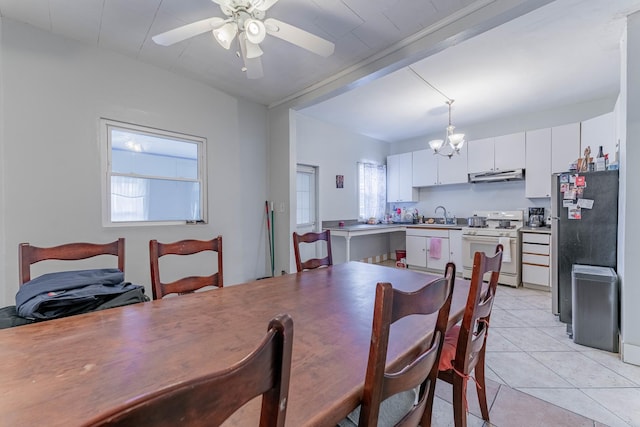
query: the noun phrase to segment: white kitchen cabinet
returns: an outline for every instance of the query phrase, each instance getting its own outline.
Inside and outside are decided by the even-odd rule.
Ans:
[[[552,185],[551,180],[551,174],[568,171],[571,164],[580,157],[580,123],[573,123],[565,125],[535,130],[526,132],[526,150],[525,197],[530,198],[550,197]]]
[[[462,230],[449,230],[449,243],[450,255],[449,260],[454,263],[456,267],[457,275],[462,275]]]
[[[475,173],[521,169],[525,167],[525,132],[514,133],[493,138],[488,138],[469,141],[468,146],[468,173]]]
[[[417,151],[413,152],[413,187],[423,187],[448,184],[468,183],[467,164],[467,147],[465,143],[459,154],[454,154],[451,158],[435,154],[429,149]]]
[[[504,171],[508,170],[521,169],[525,168],[525,133],[522,132],[496,137],[494,141],[494,170],[499,171]]]
[[[527,132],[526,135],[526,152],[525,195],[528,198],[539,198],[550,197],[551,191],[551,128],[546,128]]]
[[[409,267],[416,267],[438,272],[444,272],[446,265],[450,259],[449,230],[445,229],[413,228],[407,228],[406,233],[406,260]],[[429,250],[435,247],[434,239],[439,239],[440,243],[440,252],[439,256]]]
[[[603,146],[603,150],[605,154],[609,154],[609,162],[613,162],[615,157],[616,142],[615,116],[613,112],[612,112],[581,122],[581,130],[580,153],[584,153],[584,149],[589,145],[593,157],[597,156],[599,146]]]
[[[566,125],[554,127],[551,128],[552,136],[551,169],[552,173],[558,173],[568,171],[571,164],[577,160],[582,155],[580,151],[580,123],[571,123]],[[592,152],[593,157],[597,154]]]
[[[413,202],[418,201],[418,190],[413,187],[413,175],[412,171],[413,165],[412,152],[403,153],[401,154],[387,156],[387,202]]]
[[[467,142],[468,148],[468,172],[471,173],[487,172],[493,170],[494,164],[494,138],[485,138],[483,139],[471,140]]]
[[[522,232],[522,284],[526,287],[541,287],[545,289],[550,288],[551,279],[550,260],[551,255],[550,234],[546,233],[530,232]]]
[[[413,168],[412,166],[413,177],[412,182],[414,187],[424,187],[438,185],[438,156],[433,154],[433,150],[426,149],[413,152]]]

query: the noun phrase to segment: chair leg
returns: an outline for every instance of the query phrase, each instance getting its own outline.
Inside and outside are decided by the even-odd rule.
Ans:
[[[487,398],[485,376],[485,354],[483,349],[479,355],[479,357],[475,370],[476,388],[480,407],[481,411],[482,417],[485,421],[489,421],[489,412],[487,402]]]
[[[453,401],[454,423],[455,427],[466,427],[467,423],[467,409],[465,404],[466,400],[466,387],[467,379],[463,378],[458,375],[453,375]]]

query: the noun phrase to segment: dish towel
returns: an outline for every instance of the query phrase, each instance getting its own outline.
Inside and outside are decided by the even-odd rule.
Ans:
[[[441,257],[442,239],[438,238],[430,238],[429,249],[429,258],[439,260]]]
[[[503,263],[507,263],[511,262],[510,240],[510,238],[508,237],[499,237],[499,241],[498,243],[503,245],[503,252],[502,261]]]

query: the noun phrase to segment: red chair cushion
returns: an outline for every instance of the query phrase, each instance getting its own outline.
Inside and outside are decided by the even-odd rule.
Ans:
[[[444,341],[439,363],[439,371],[445,371],[453,369],[453,360],[455,359],[457,342],[460,330],[460,325],[454,325],[445,335]]]

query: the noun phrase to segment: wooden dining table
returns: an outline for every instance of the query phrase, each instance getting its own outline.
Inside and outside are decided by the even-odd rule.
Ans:
[[[97,414],[140,396],[188,379],[222,369],[236,363],[255,348],[266,332],[269,320],[279,313],[287,313],[293,318],[294,332],[292,367],[286,421],[287,426],[333,426],[359,404],[363,387],[369,349],[376,283],[389,281],[395,288],[408,291],[417,289],[438,276],[359,262],[349,262],[311,271],[274,277],[202,292],[0,330],[0,419],[2,425],[31,426],[40,425],[69,427],[80,425]],[[435,321],[435,316],[409,316],[393,325],[388,353],[388,363],[400,361],[423,343]],[[450,317],[450,327],[462,317],[469,287],[467,280],[456,279]],[[258,425],[259,399],[253,400],[224,424],[235,426]]]

